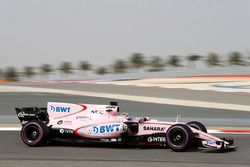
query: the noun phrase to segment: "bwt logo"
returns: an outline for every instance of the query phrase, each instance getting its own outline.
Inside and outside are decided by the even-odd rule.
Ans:
[[[103,133],[104,133],[119,132],[120,130],[120,124],[114,124],[112,125],[95,126],[92,126],[92,134]]]
[[[206,144],[209,145],[216,145],[216,142],[214,141],[206,141]]]
[[[50,106],[50,110],[54,112],[56,112],[69,113],[70,111],[70,107],[58,107]]]

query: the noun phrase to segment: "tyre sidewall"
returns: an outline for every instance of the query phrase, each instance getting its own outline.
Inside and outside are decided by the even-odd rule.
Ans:
[[[201,131],[205,133],[207,133],[207,129],[206,128],[202,123],[196,121],[193,121],[189,122],[186,124],[193,128]]]
[[[32,121],[27,123],[22,127],[21,134],[22,141],[27,145],[30,146],[40,146],[44,144],[45,144],[46,140],[47,140],[48,130],[47,126],[42,122],[40,121]],[[39,131],[39,135],[37,139],[33,140],[28,139],[27,135],[27,131],[31,128],[32,128],[32,127],[37,129]]]
[[[167,130],[166,135],[166,140],[167,144],[172,150],[177,151],[184,151],[188,149],[192,145],[193,139],[193,134],[191,130],[188,126],[181,124],[175,124],[177,125],[173,125]],[[171,137],[171,133],[175,133],[173,132],[177,130],[180,131],[185,135],[185,137],[184,135],[185,139],[181,145],[177,145],[173,143],[172,142],[170,138]]]

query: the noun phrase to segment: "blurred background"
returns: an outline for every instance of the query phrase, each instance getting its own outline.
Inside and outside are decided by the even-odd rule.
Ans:
[[[243,74],[250,64],[250,33],[249,12],[250,2],[246,0],[233,1],[223,0],[219,1],[213,0],[208,1],[190,0],[184,1],[180,0],[172,1],[160,0],[156,2],[149,0],[125,0],[113,0],[103,1],[79,0],[69,1],[65,0],[41,1],[19,0],[9,1],[2,0],[0,4],[0,74],[1,80],[52,80],[83,79],[115,74],[135,73],[138,77],[146,75],[158,76],[147,72],[163,72],[174,71],[178,75],[184,71],[183,75],[192,75],[192,71],[208,69],[208,74],[215,74],[219,70],[223,70],[227,73],[238,73],[242,69]],[[190,74],[184,73],[188,69]]]
[[[0,0],[0,162],[1,166],[61,166],[183,166],[201,166],[232,167],[239,166],[250,167],[250,104],[250,0],[70,0]],[[209,133],[216,133],[216,136],[234,138],[238,150],[225,154],[209,154],[193,151],[181,154],[176,152],[157,149],[133,149],[82,147],[63,147],[51,146],[40,148],[27,148],[20,140],[19,132],[21,128],[20,123],[16,116],[15,107],[46,107],[48,101],[75,103],[107,104],[111,101],[118,101],[122,112],[126,112],[135,117],[142,117],[147,116],[164,121],[175,121],[177,115],[181,115],[179,121],[186,122],[195,120],[205,124]]]

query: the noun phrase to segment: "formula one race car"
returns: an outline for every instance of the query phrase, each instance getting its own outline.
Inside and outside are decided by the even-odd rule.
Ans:
[[[29,146],[40,146],[45,144],[49,141],[65,141],[74,142],[97,143],[110,143],[140,146],[161,146],[169,148],[175,151],[185,151],[191,148],[199,148],[226,151],[234,149],[233,140],[221,139],[207,133],[207,129],[202,123],[194,121],[186,123],[177,122],[165,122],[147,118],[132,118],[126,113],[119,114],[119,108],[116,102],[111,102],[110,105],[82,104],[63,103],[53,102],[48,102],[47,108],[39,108],[35,107],[23,108],[16,108],[16,113],[22,125],[21,136],[23,142]]]

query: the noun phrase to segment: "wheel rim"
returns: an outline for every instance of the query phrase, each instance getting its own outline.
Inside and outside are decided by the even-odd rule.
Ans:
[[[180,147],[184,145],[186,141],[186,137],[185,134],[182,129],[175,129],[177,130],[173,130],[170,134],[169,138],[171,143],[176,147]]]
[[[40,132],[38,127],[34,126],[29,126],[31,127],[28,127],[24,135],[26,136],[24,137],[28,140],[27,141],[31,143],[37,140],[40,136]]]

